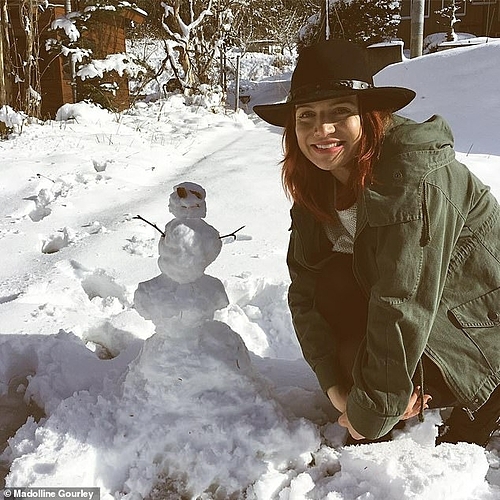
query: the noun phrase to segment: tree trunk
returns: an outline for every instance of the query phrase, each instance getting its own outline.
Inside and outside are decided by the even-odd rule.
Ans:
[[[6,73],[5,50],[7,47],[5,36],[7,32],[8,21],[5,16],[6,12],[6,0],[0,0],[0,107],[8,104],[7,99],[7,83],[5,77]]]

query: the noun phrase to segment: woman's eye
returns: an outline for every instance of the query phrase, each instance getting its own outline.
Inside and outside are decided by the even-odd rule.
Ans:
[[[334,114],[339,115],[345,115],[353,113],[353,110],[349,108],[345,107],[340,107],[342,108],[335,108],[332,110]]]
[[[299,112],[297,115],[297,119],[307,119],[312,117],[313,116],[314,116],[313,112],[309,111],[302,111],[304,112]]]

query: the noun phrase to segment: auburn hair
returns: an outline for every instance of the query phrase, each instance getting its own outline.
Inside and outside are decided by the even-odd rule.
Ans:
[[[284,158],[282,162],[282,182],[287,196],[297,204],[305,208],[319,221],[328,222],[334,220],[330,205],[335,181],[331,173],[320,169],[304,156],[299,147],[295,131],[295,112],[292,111],[284,130],[283,140]],[[386,128],[392,115],[391,111],[360,111],[362,132],[358,154],[354,160],[348,184],[335,192],[335,208],[340,209],[345,209],[351,206],[364,186],[372,180],[373,165],[380,155],[382,143]]]

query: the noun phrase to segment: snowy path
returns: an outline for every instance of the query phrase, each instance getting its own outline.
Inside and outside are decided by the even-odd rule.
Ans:
[[[279,175],[280,136],[264,127],[253,127],[250,121],[244,126],[229,126],[216,125],[192,133],[188,126],[177,139],[170,137],[167,145],[154,143],[140,154],[136,144],[148,142],[148,134],[127,130],[124,125],[102,138],[109,125],[91,124],[83,135],[83,126],[71,125],[75,129],[67,140],[68,149],[62,151],[59,131],[49,126],[41,127],[35,136],[20,135],[15,155],[3,168],[9,181],[0,185],[4,202],[1,207],[0,240],[5,249],[0,274],[0,331],[7,333],[54,333],[46,323],[46,305],[52,292],[62,285],[58,276],[74,270],[82,276],[96,269],[104,269],[109,277],[100,279],[102,286],[112,283],[131,292],[138,282],[156,274],[156,243],[159,233],[132,217],[139,214],[162,227],[170,218],[167,208],[168,197],[173,185],[183,181],[198,182],[205,186],[208,196],[208,221],[224,235],[244,225],[236,242],[226,238],[222,257],[208,270],[223,280],[244,273],[280,280],[287,278],[284,262],[288,228],[283,226],[289,205],[282,192]],[[106,164],[105,171],[97,172],[93,164],[98,159]],[[30,160],[37,149],[44,151],[42,159]],[[106,291],[90,290],[91,295],[104,295]],[[77,160],[77,154],[87,158],[84,164]],[[170,147],[174,139],[179,147]],[[36,306],[42,309],[33,315]]]

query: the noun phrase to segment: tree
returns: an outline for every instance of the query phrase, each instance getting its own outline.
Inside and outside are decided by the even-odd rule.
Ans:
[[[200,52],[205,48],[201,26],[205,18],[212,15],[212,0],[208,0],[208,6],[202,6],[195,0],[184,2],[180,0],[174,0],[169,3],[163,2],[164,12],[162,22],[168,41],[165,45],[169,59],[176,76],[183,88],[194,88],[199,83],[206,83],[201,81]],[[182,76],[176,62],[179,61],[183,71]]]
[[[220,65],[220,54],[228,48],[238,48],[244,53],[250,44],[261,43],[276,44],[290,48],[296,43],[298,30],[314,9],[310,0],[212,0],[208,2],[199,0],[167,0],[162,4],[165,10],[163,17],[163,26],[166,38],[166,53],[182,89],[192,89],[201,84],[213,84],[220,81],[220,72],[224,70]],[[151,0],[140,0],[146,2]]]
[[[457,13],[462,6],[465,0],[447,0],[447,5],[441,9],[434,12],[442,16],[443,20],[440,24],[444,24],[447,28],[446,33],[446,41],[455,41],[457,37],[455,30],[455,25],[461,20],[457,17]]]
[[[7,49],[8,31],[7,29],[8,25],[7,4],[6,0],[0,0],[0,108],[7,104],[7,82],[5,77],[7,69]]]
[[[6,0],[1,0],[0,5],[0,69],[2,74],[0,78],[0,105],[8,104],[31,116],[38,116],[41,102],[40,91],[40,73],[38,64],[39,52],[39,41],[38,28],[39,6],[35,0],[23,0],[13,5],[8,5]],[[23,30],[21,34],[14,34],[11,16],[15,16]]]
[[[126,79],[121,80],[123,76],[136,77],[140,74],[146,74],[149,69],[145,64],[130,55],[112,53],[109,43],[116,40],[117,27],[122,25],[123,21],[121,14],[123,10],[133,8],[132,4],[118,0],[108,0],[104,3],[98,3],[94,0],[86,0],[79,5],[81,10],[69,12],[62,16],[55,19],[50,26],[56,37],[46,40],[46,48],[50,53],[67,58],[69,63],[75,101],[88,99],[112,110],[116,110],[115,97],[120,85],[117,81],[121,81],[122,89],[127,85]],[[102,42],[106,39],[107,43]]]
[[[262,18],[262,26],[265,31],[267,38],[272,40],[281,45],[282,50],[286,48],[290,50],[296,45],[299,38],[299,33],[309,17],[317,10],[317,6],[309,0],[282,0],[277,2],[273,2],[273,9]]]
[[[396,34],[400,19],[399,10],[399,2],[392,0],[323,0],[321,11],[312,16],[303,28],[299,40],[299,49],[317,41],[327,38],[340,38],[352,41],[365,46],[393,38]],[[328,16],[325,14],[328,9]]]

